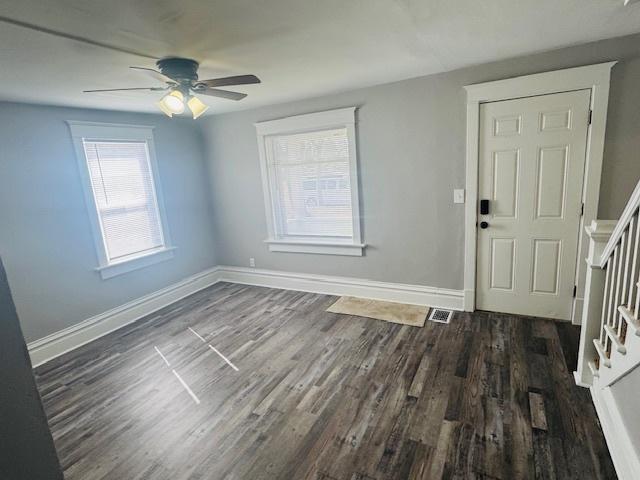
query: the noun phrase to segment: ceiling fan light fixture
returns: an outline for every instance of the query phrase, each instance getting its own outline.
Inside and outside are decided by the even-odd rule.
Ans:
[[[162,101],[158,101],[157,103],[156,101],[156,106],[166,115],[170,118],[174,117],[173,116],[173,113],[169,110],[167,108]]]
[[[158,106],[167,116],[171,117],[175,114],[180,114],[184,112],[184,95],[178,90],[174,90],[167,94],[158,102]]]
[[[187,103],[187,105],[192,113],[194,120],[198,118],[207,111],[209,107],[196,97],[195,96],[191,96]]]
[[[156,104],[157,108],[169,117],[182,114],[188,106],[194,120],[205,114],[209,107],[200,100],[195,94],[235,101],[243,100],[248,94],[217,88],[223,86],[234,86],[256,84],[261,83],[260,79],[252,74],[238,75],[209,79],[199,79],[198,72],[199,63],[193,59],[174,57],[166,57],[156,61],[157,69],[146,67],[129,67],[135,71],[144,73],[163,83],[163,86],[135,87],[83,90],[87,93],[133,91],[159,91],[168,92]]]

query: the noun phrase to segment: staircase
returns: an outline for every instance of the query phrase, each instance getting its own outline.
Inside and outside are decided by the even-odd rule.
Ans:
[[[578,364],[575,374],[576,383],[590,389],[615,466],[621,479],[640,479],[640,460],[632,439],[640,437],[640,424],[622,413],[626,405],[620,405],[620,399],[615,397],[616,383],[640,365],[640,181],[634,191],[621,217],[617,222],[598,220],[586,228],[589,244],[585,293]],[[635,403],[638,398],[628,400]]]

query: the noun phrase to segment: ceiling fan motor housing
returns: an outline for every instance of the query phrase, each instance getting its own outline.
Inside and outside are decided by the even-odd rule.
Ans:
[[[235,92],[217,88],[216,87],[254,84],[260,83],[260,79],[254,75],[238,75],[220,78],[202,80],[198,80],[198,73],[199,63],[192,59],[177,57],[165,57],[156,62],[159,71],[149,67],[130,67],[133,69],[143,72],[164,83],[164,87],[144,87],[86,90],[84,92],[108,92],[137,90],[142,91],[169,91],[160,102],[162,110],[170,116],[182,112],[184,105],[178,105],[177,101],[186,102],[196,118],[206,111],[206,105],[196,98],[195,93],[237,101],[247,97],[246,93]]]
[[[180,82],[180,83],[189,85],[198,79],[197,71],[199,66],[198,62],[191,59],[172,57],[168,57],[158,60],[156,63],[161,72],[165,75]]]

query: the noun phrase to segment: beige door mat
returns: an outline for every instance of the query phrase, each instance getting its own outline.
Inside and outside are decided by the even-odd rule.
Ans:
[[[423,327],[430,307],[367,299],[347,296],[342,296],[326,310],[330,312],[351,315],[376,319],[410,326]]]

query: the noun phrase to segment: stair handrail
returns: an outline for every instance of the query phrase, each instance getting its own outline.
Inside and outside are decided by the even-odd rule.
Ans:
[[[635,188],[618,221],[604,249],[597,265],[601,268],[604,268],[609,258],[612,254],[617,244],[620,240],[635,213],[640,207],[640,181],[638,181]]]

